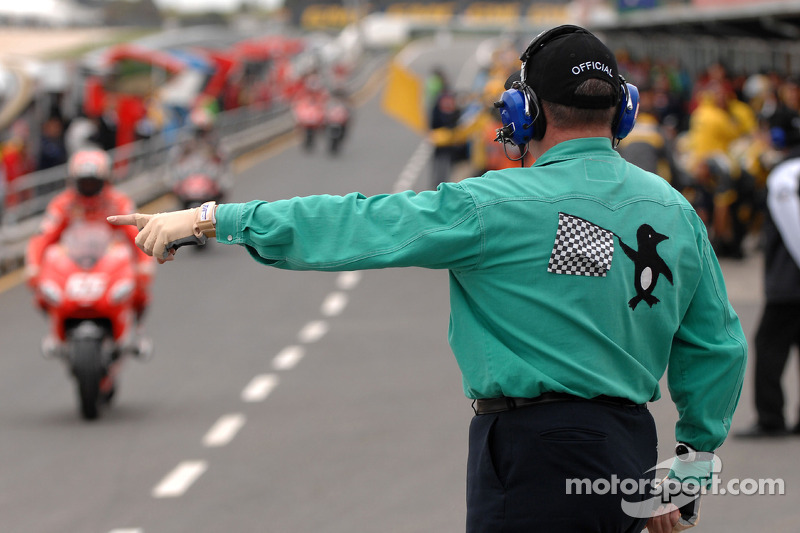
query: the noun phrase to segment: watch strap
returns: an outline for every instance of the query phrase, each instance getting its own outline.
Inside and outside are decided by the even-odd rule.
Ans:
[[[201,205],[198,209],[196,221],[196,225],[198,229],[204,236],[209,238],[216,237],[216,226],[215,228],[216,221],[215,217],[216,203],[212,200]]]

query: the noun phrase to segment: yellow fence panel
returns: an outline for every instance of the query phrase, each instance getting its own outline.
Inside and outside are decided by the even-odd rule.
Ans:
[[[414,130],[422,134],[427,131],[427,122],[424,111],[424,103],[423,84],[417,75],[394,61],[389,67],[387,84],[382,97],[382,109],[390,116]]]

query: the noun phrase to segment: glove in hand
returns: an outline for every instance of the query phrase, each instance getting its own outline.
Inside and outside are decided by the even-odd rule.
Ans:
[[[127,215],[117,215],[108,217],[108,222],[115,225],[136,225],[139,230],[136,240],[136,245],[147,254],[153,256],[161,263],[172,259],[176,249],[185,244],[204,244],[206,239],[197,226],[199,207],[185,210],[151,215],[138,213]]]

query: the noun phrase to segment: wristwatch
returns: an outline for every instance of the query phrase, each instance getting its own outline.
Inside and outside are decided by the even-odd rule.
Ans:
[[[216,227],[215,229],[216,220],[215,216],[216,204],[214,201],[209,201],[201,205],[198,209],[196,221],[196,225],[198,229],[204,236],[209,238],[216,237]]]
[[[697,453],[695,449],[687,444],[680,442],[676,444],[675,451],[677,457],[680,461],[687,462],[691,462],[696,459]]]

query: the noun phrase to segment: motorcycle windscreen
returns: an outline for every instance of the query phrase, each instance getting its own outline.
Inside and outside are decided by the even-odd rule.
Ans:
[[[103,256],[113,240],[113,231],[108,225],[100,222],[79,222],[69,226],[62,235],[61,242],[70,258],[82,269],[91,269]]]

